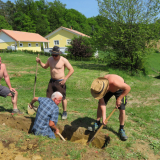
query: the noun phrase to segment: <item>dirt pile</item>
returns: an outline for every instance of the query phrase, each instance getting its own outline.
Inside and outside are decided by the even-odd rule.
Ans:
[[[21,153],[18,148],[16,148],[14,143],[10,143],[8,147],[9,148],[4,147],[3,143],[1,141],[0,143],[0,159],[3,160],[7,160],[5,159],[12,160],[42,160],[41,156],[37,155],[32,156],[29,158],[27,158],[22,155],[22,151]],[[26,153],[24,152],[23,152],[24,155]]]
[[[72,142],[79,143],[85,145],[87,145],[87,142],[93,137],[95,133],[93,132],[87,131],[85,128],[76,126],[71,126],[67,125],[63,126],[57,125],[57,128],[58,126],[60,132],[65,139]],[[27,116],[12,116],[11,114],[5,113],[0,113],[0,124],[3,125],[7,125],[7,126],[18,130],[23,131],[27,133],[31,133],[31,130],[34,123],[34,118]],[[102,148],[106,147],[110,140],[110,138],[106,135],[102,133],[99,133],[92,142],[91,144],[96,147],[98,148]],[[57,135],[55,136],[58,138],[59,138]]]

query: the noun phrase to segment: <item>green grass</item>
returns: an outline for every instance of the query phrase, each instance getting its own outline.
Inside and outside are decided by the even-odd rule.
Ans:
[[[152,74],[157,73],[155,71],[159,72],[160,75],[160,67],[159,69],[160,63],[160,53],[154,53],[150,54],[147,58],[147,62],[148,66],[149,74],[151,74],[154,73]]]
[[[67,124],[76,124],[82,127],[88,127],[96,118],[97,100],[93,99],[90,93],[90,87],[93,80],[98,77],[107,74],[117,74],[123,77],[127,84],[131,85],[131,90],[128,96],[128,103],[126,107],[126,116],[125,129],[129,139],[125,142],[120,141],[116,133],[117,133],[119,126],[118,116],[119,114],[117,110],[109,120],[107,127],[102,130],[104,133],[108,133],[111,138],[111,143],[103,151],[96,149],[101,153],[106,154],[113,159],[148,159],[149,153],[152,152],[160,157],[160,131],[159,127],[160,115],[160,92],[159,94],[160,86],[160,75],[151,69],[159,70],[160,64],[160,53],[152,53],[148,58],[148,76],[129,76],[125,71],[116,70],[106,67],[106,64],[100,64],[93,62],[75,61],[69,60],[73,67],[75,72],[66,82],[67,88],[67,92],[68,108],[67,106],[68,115]],[[18,91],[18,108],[27,114],[27,110],[28,102],[32,101],[36,68],[36,55],[21,53],[1,53],[2,63],[6,63],[12,86],[14,88]],[[45,97],[48,83],[50,76],[50,69],[44,69],[39,66],[38,67],[35,97]],[[73,143],[67,143],[71,149],[67,150],[67,147],[60,144],[56,145],[57,149],[53,146],[52,152],[55,158],[62,156],[57,152],[60,151],[69,156],[69,159],[81,159],[83,154],[87,152],[88,148],[77,150]],[[4,98],[0,96],[0,112],[12,111],[12,106],[10,97]],[[109,115],[115,106],[115,99],[113,98],[108,102],[107,109],[107,116]],[[45,63],[49,57],[40,55],[41,60]],[[46,146],[39,148],[41,152],[45,152],[48,143]],[[43,142],[45,138],[41,137],[37,137],[39,140],[39,144]],[[138,144],[144,145],[147,149],[141,150]],[[3,78],[0,83],[5,86],[6,84]],[[59,117],[59,123],[63,123],[60,115]],[[58,139],[50,142],[59,143]],[[62,106],[60,103],[59,108],[62,113]],[[21,146],[21,139],[17,144]],[[90,150],[94,148],[89,145]],[[67,70],[64,71],[67,75]],[[150,148],[150,152],[147,151]]]

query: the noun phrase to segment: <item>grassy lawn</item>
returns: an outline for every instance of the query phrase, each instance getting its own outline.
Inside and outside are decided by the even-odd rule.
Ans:
[[[118,111],[115,112],[109,120],[108,125],[101,131],[111,136],[111,143],[104,149],[95,149],[102,155],[107,155],[106,159],[160,159],[160,131],[159,127],[160,115],[160,74],[153,70],[160,71],[160,53],[153,53],[148,58],[148,76],[130,76],[125,71],[115,70],[106,67],[106,64],[100,64],[92,62],[80,61],[75,61],[69,60],[75,70],[74,74],[70,77],[66,83],[67,87],[67,95],[68,105],[67,109],[68,113],[68,119],[64,121],[61,120],[61,116],[59,116],[59,123],[64,124],[71,124],[81,118],[81,123],[77,125],[85,128],[95,121],[98,101],[92,98],[90,91],[91,82],[96,78],[108,74],[117,74],[123,77],[127,84],[131,85],[131,90],[128,96],[128,103],[126,107],[126,113],[125,130],[128,137],[129,137],[127,141],[123,142],[118,138],[117,134],[119,127],[118,115],[119,115]],[[27,116],[27,110],[28,102],[32,101],[36,68],[36,55],[21,53],[1,53],[2,63],[6,63],[12,86],[14,88],[18,91],[18,106]],[[38,97],[45,97],[48,83],[50,76],[50,69],[42,69],[39,64],[37,75],[36,89],[35,96]],[[65,152],[70,156],[69,159],[83,159],[83,154],[87,153],[89,149],[96,151],[91,145],[89,148],[84,146],[78,150],[75,145],[69,142],[62,146],[62,144],[57,145],[62,153]],[[0,112],[12,112],[12,105],[10,97],[4,98],[0,96]],[[107,106],[107,117],[115,107],[115,99],[112,97]],[[57,147],[53,146],[52,154],[56,157],[61,157],[56,151]],[[40,55],[41,60],[45,63],[49,57]],[[1,84],[6,86],[4,79],[2,79]],[[58,105],[62,114],[62,104]],[[55,140],[54,143],[59,143],[61,140]],[[71,150],[67,150],[67,144]],[[41,137],[38,141],[43,141]],[[67,70],[64,71],[67,75]],[[51,145],[49,143],[45,145]],[[51,140],[52,144],[53,140]]]

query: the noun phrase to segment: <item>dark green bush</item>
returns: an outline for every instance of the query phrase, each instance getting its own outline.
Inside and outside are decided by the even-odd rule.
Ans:
[[[82,36],[77,38],[75,37],[71,42],[71,46],[68,46],[68,50],[72,56],[73,55],[75,58],[76,56],[75,60],[80,60],[79,56],[80,57],[92,57],[94,54],[96,50],[93,44],[92,39],[93,38],[83,37]]]

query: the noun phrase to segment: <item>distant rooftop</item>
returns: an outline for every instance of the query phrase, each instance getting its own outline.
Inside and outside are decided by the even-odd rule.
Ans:
[[[27,32],[17,31],[11,30],[1,29],[0,32],[3,32],[16,41],[31,42],[49,42],[48,40],[37,33],[33,33]]]
[[[87,35],[75,30],[71,29],[61,26],[62,27],[60,27],[49,34],[44,37],[47,38],[51,35],[52,35],[62,29],[63,29],[77,35],[81,36],[85,36],[90,38],[91,37]]]

